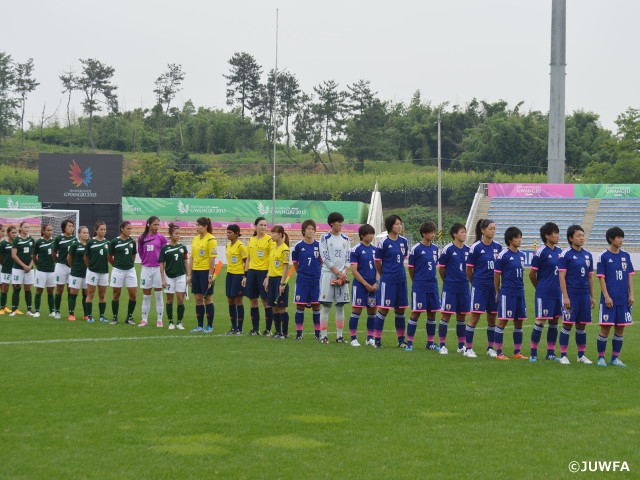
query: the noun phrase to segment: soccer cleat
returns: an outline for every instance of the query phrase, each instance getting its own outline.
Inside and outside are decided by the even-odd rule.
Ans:
[[[99,318],[100,322],[105,323],[109,323],[109,320],[105,317],[101,315]]]
[[[351,347],[352,346],[355,347],[359,347],[361,346],[358,341],[359,340],[355,339],[350,342]]]
[[[158,320],[156,325],[158,329],[159,328],[163,328],[163,324],[162,320]]]
[[[382,349],[383,348],[383,344],[382,346],[381,342],[377,342],[374,344],[374,348],[378,349]]]
[[[477,356],[473,349],[468,349],[463,353],[464,357],[473,358],[477,358]]]
[[[231,329],[225,334],[228,335],[235,335],[235,329]]]
[[[367,340],[366,343],[367,346],[374,346],[375,344],[375,340],[372,338],[371,338]]]
[[[29,310],[26,313],[27,316],[31,316],[35,317],[35,313],[34,313]]]
[[[199,326],[196,326],[189,332],[193,333],[197,333],[204,332],[204,331],[203,327]]]
[[[271,338],[275,339],[279,339],[281,334],[278,332],[276,332]]]
[[[173,322],[170,322],[168,326],[168,330],[174,330],[175,328],[175,326]]]
[[[40,317],[40,313],[41,312],[37,311],[34,313],[33,313],[29,311],[28,310],[27,315],[37,318]]]
[[[407,343],[403,341],[399,341],[401,342],[398,342],[398,348],[405,349],[407,348]]]
[[[5,313],[11,313],[12,311],[11,309],[5,306],[3,310],[4,310]]]
[[[176,329],[183,330],[185,329],[182,323],[180,322],[176,325]]]
[[[461,353],[464,354],[466,350],[466,347],[464,346],[457,348],[457,353]]]
[[[68,320],[71,321],[75,321],[76,319],[74,315],[69,315]]]
[[[95,321],[91,315],[90,315],[86,317],[86,321],[89,323],[94,323]]]
[[[494,358],[497,356],[497,352],[492,348],[488,348],[486,352],[486,355],[492,358]]]
[[[562,365],[569,365],[570,363],[568,357],[564,356],[560,358],[559,363]]]
[[[267,330],[265,330],[264,332],[263,330],[262,336],[267,337],[271,336],[271,332]]]
[[[235,335],[243,335],[243,334],[242,330],[237,329],[236,328]]]
[[[17,311],[11,311],[13,312],[9,313],[9,316],[16,316],[17,312],[16,314]]]
[[[555,361],[560,361],[560,359],[554,354],[549,354],[546,356],[546,360]]]
[[[148,324],[146,320],[142,320],[138,326],[141,327],[146,327]]]
[[[528,359],[528,357],[519,352],[518,353],[514,353],[512,356],[513,359],[526,360]]]
[[[23,311],[22,313],[19,309],[17,309],[13,312],[11,312],[16,314],[19,315],[23,315]]]
[[[448,354],[448,350],[446,346],[441,346],[439,350],[439,354],[443,355],[447,355]]]
[[[339,337],[336,339],[336,343],[346,343],[345,339],[343,337]]]
[[[592,361],[587,358],[587,357],[583,355],[582,357],[578,357],[577,362],[580,363],[587,364],[589,365],[593,363]]]
[[[536,361],[537,363],[537,358],[536,356],[532,356],[529,358],[529,362],[535,363]]]
[[[49,312],[51,313],[47,316],[54,318],[56,317],[56,313],[54,312]]]
[[[405,349],[405,351],[411,352],[412,350],[413,352],[413,347],[411,346],[407,346]]]
[[[426,348],[427,350],[431,350],[438,351],[441,349],[439,346],[434,343],[427,343]]]
[[[495,358],[497,359],[495,360],[501,360],[505,361],[510,359],[505,355],[502,353],[499,354],[497,354]]]
[[[127,324],[131,325],[135,325],[135,324],[134,320],[130,317],[129,318],[128,317],[124,323]]]
[[[203,332],[204,331],[206,333],[211,333],[213,330],[212,326],[208,325],[204,328]]]
[[[260,334],[260,332],[256,330],[251,330],[249,333],[250,336],[259,336]]]
[[[325,336],[326,337],[321,337],[323,338],[319,341],[324,344],[328,344],[330,343],[327,337]]]
[[[113,319],[113,320],[109,322],[109,325],[115,325],[119,323],[117,319]]]
[[[299,334],[300,335],[295,335],[297,336],[293,339],[297,341],[303,340],[303,335]]]
[[[54,318],[57,319],[61,319],[61,315],[60,312],[54,312]]]
[[[605,359],[602,357],[600,357],[597,362],[597,365],[602,367],[606,367],[607,365]]]
[[[610,361],[610,365],[615,366],[624,367],[628,366],[622,362],[619,358],[615,358]]]

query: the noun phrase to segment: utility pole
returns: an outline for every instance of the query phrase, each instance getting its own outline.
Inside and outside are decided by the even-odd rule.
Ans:
[[[548,146],[548,183],[564,183],[565,157],[565,86],[566,64],[566,0],[552,0],[551,56],[549,125]]]

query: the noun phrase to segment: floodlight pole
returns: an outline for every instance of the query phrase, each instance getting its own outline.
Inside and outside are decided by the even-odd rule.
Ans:
[[[552,0],[552,9],[550,84],[549,132],[548,137],[548,183],[564,183],[565,157],[565,86],[566,64],[566,0]]]
[[[276,9],[276,30],[275,53],[274,87],[273,92],[273,106],[272,117],[273,139],[273,179],[272,214],[272,220],[271,225],[275,226],[276,208],[276,168],[277,134],[277,112],[276,108],[277,104],[277,79],[278,57],[278,9]]]
[[[440,110],[438,113],[438,119],[437,123],[438,127],[437,131],[438,135],[438,166],[437,164],[438,172],[438,193],[437,197],[438,205],[438,235],[440,235],[442,231],[442,201],[441,197],[442,191],[442,177],[441,154],[441,121]]]

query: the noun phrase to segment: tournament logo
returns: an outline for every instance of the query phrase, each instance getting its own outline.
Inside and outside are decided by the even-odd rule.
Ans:
[[[88,186],[92,179],[92,175],[91,166],[83,171],[74,159],[70,165],[70,169],[68,173],[70,174],[70,178],[75,187],[79,187],[82,185]]]

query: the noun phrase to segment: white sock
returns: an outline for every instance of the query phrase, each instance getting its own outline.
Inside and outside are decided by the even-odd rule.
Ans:
[[[163,297],[163,293],[161,289],[160,291],[154,291],[155,295],[156,306],[156,310],[158,319],[158,321],[162,321],[163,319],[164,307]]]
[[[330,310],[330,306],[327,306],[329,307],[323,305],[321,309],[320,316],[320,320],[321,338],[323,337],[327,337],[328,319]]]
[[[336,305],[335,310],[336,308],[336,322],[337,338],[343,337],[344,319],[344,306],[342,305]]]
[[[142,321],[143,321],[147,322],[149,313],[151,300],[151,296],[149,295],[143,295],[143,300],[142,304],[141,313]]]

